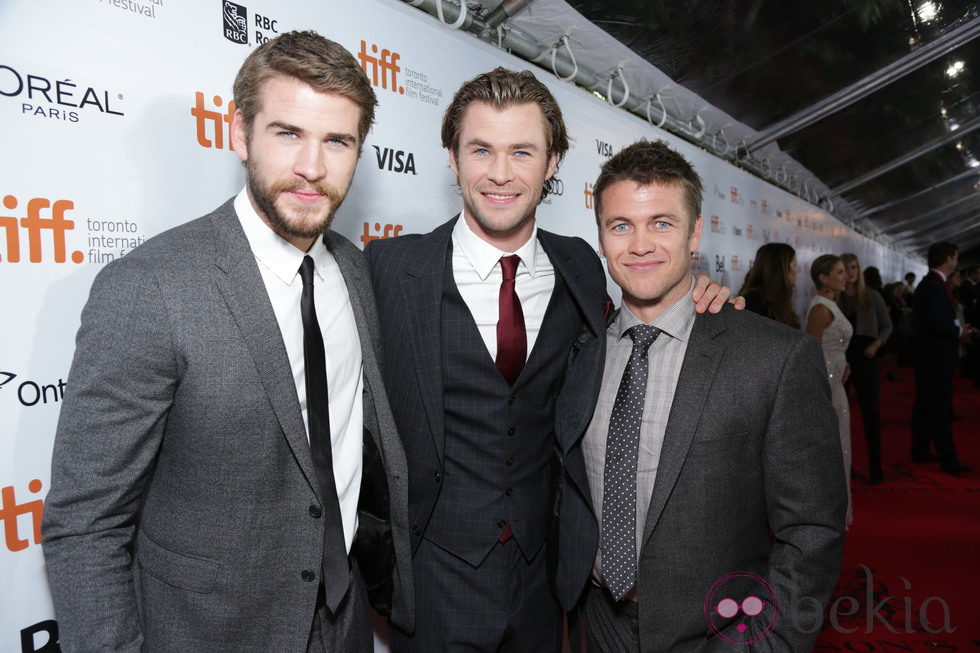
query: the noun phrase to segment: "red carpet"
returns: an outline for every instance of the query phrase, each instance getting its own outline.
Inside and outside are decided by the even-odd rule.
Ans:
[[[906,370],[902,382],[882,379],[881,396],[882,435],[885,482],[878,486],[867,485],[866,454],[859,406],[851,402],[855,477],[851,482],[854,501],[854,523],[848,533],[841,576],[827,621],[815,651],[980,651],[980,392],[970,380],[955,378],[954,412],[963,419],[954,423],[954,438],[962,462],[978,469],[960,478],[941,473],[937,463],[917,464],[910,461],[910,418],[914,394],[911,368]]]

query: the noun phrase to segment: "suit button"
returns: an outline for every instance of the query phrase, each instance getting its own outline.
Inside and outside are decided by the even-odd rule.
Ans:
[[[503,528],[506,526],[506,521],[501,519],[497,522],[497,526],[502,529]]]
[[[310,570],[303,570],[301,576],[302,580],[307,581],[305,582],[310,582],[314,581],[316,576],[314,572]]]
[[[309,514],[314,518],[319,518],[322,516],[322,512],[321,508],[315,505],[309,505]]]
[[[505,495],[507,496],[511,496],[512,494],[512,488],[507,488],[505,491]]]
[[[507,457],[506,460],[506,465],[508,466],[512,466],[514,461],[513,457]]]
[[[508,397],[508,402],[509,404],[513,404],[516,400],[516,395],[512,395]]]
[[[509,436],[513,436],[515,434],[516,430],[514,427],[510,427],[507,431],[507,435]]]
[[[441,475],[439,471],[435,471],[434,474],[434,479],[436,483],[440,483],[441,481]]]
[[[416,524],[412,526],[412,531],[413,535],[418,536],[422,535],[421,534],[421,530],[418,524]]]

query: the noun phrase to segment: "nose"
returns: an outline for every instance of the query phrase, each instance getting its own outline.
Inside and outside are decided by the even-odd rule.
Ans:
[[[499,185],[503,185],[510,181],[513,177],[512,167],[508,156],[495,156],[487,171],[487,178],[494,183]]]
[[[637,228],[634,231],[630,240],[630,253],[636,256],[642,256],[656,252],[657,246],[656,239],[643,228]]]
[[[319,143],[315,143],[312,138],[310,141],[305,143],[297,150],[292,172],[308,181],[317,181],[322,179],[327,175],[326,161]]]

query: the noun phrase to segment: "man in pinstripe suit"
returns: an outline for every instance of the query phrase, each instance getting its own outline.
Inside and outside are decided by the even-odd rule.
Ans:
[[[575,433],[558,407],[590,394],[588,387],[563,383],[569,351],[604,332],[605,278],[597,257],[587,242],[538,230],[534,219],[536,206],[547,192],[569,143],[560,109],[548,89],[529,72],[518,73],[499,68],[463,84],[446,112],[441,134],[465,204],[462,213],[430,233],[370,242],[366,250],[376,291],[385,346],[385,376],[395,420],[404,443],[409,464],[409,515],[416,583],[417,619],[415,633],[391,632],[395,651],[556,651],[561,644],[562,607],[570,609],[582,592],[598,540],[581,457],[574,436],[560,442],[558,433]],[[553,533],[563,521],[583,528]],[[717,310],[727,297],[727,289],[716,298]],[[703,309],[720,288],[702,298]]]

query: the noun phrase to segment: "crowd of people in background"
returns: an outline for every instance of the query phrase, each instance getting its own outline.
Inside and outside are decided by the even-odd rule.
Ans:
[[[868,452],[867,482],[876,486],[886,481],[881,450],[880,383],[883,373],[889,380],[902,381],[901,367],[915,367],[916,398],[912,418],[911,459],[917,463],[938,462],[942,471],[959,476],[974,470],[959,459],[953,439],[952,423],[957,420],[952,407],[953,379],[957,369],[980,388],[980,266],[958,267],[958,248],[942,241],[928,249],[929,271],[917,284],[914,272],[886,285],[877,267],[863,267],[855,253],[827,254],[817,257],[809,267],[815,293],[802,322],[793,305],[799,266],[794,248],[785,243],[768,243],[759,248],[739,294],[745,297],[746,308],[790,327],[805,330],[822,344],[834,406],[838,416],[845,472],[850,485],[851,459],[850,396],[859,409]],[[847,519],[848,526],[853,518],[849,500]]]

